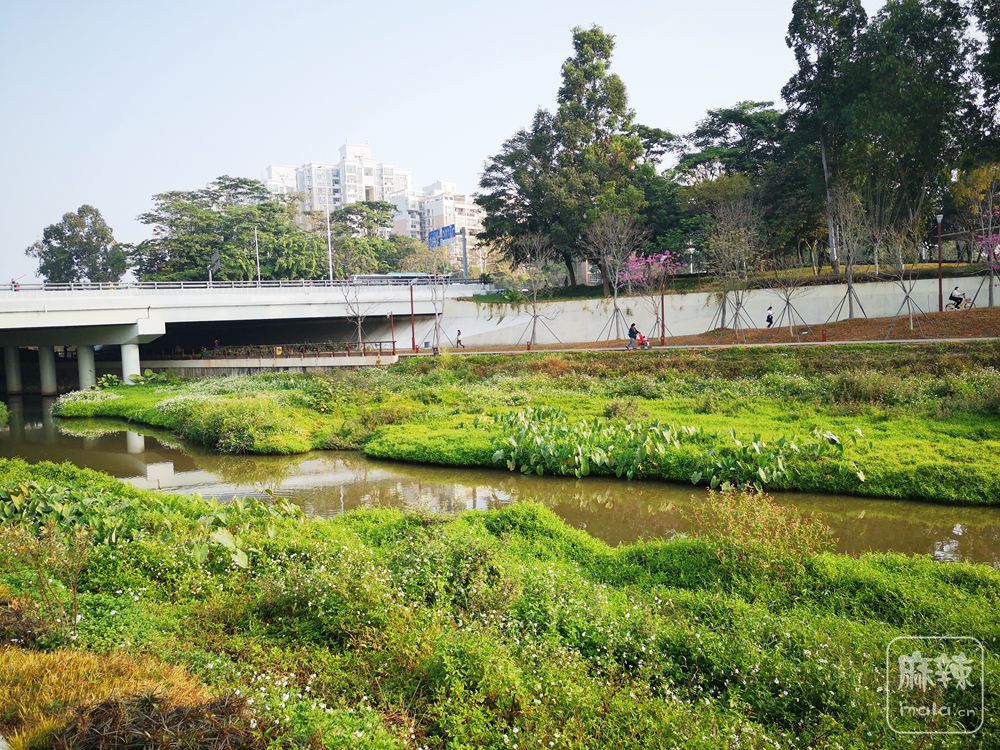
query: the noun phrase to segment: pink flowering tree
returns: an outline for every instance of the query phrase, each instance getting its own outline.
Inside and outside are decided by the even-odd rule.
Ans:
[[[653,314],[655,322],[652,334],[659,329],[662,337],[665,326],[662,317],[662,296],[675,275],[681,270],[682,266],[679,254],[666,250],[646,256],[630,258],[620,273],[620,280],[630,292],[637,292],[643,297],[644,303]]]

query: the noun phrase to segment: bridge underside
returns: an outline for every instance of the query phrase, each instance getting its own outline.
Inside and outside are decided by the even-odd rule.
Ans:
[[[265,319],[164,323],[145,321],[129,325],[86,326],[50,328],[28,328],[0,331],[0,342],[4,349],[4,389],[9,396],[31,391],[53,396],[59,391],[90,387],[95,383],[98,370],[107,371],[109,362],[121,362],[121,376],[127,382],[141,371],[141,362],[225,348],[259,345],[272,346],[298,344],[330,344],[357,341],[357,324],[344,318],[299,318],[281,319]],[[409,316],[394,318],[397,341],[409,344],[411,336]],[[383,315],[366,318],[363,325],[363,334],[375,326],[384,331],[389,318]],[[416,315],[418,325],[433,316]]]

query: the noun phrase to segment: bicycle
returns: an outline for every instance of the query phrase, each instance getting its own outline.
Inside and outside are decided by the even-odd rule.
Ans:
[[[945,306],[945,310],[952,311],[965,310],[969,310],[975,307],[973,300],[967,296],[963,294],[962,302],[951,301]]]

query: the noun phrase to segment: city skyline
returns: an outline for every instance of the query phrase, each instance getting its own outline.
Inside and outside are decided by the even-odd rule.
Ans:
[[[501,9],[445,5],[428,11],[397,2],[378,9],[312,2],[280,10],[263,3],[177,3],[157,8],[140,8],[117,2],[7,4],[0,12],[0,98],[14,115],[0,121],[0,155],[9,172],[2,189],[5,219],[0,225],[0,273],[32,280],[36,263],[23,252],[47,226],[86,202],[99,208],[122,242],[139,242],[149,233],[135,218],[150,207],[153,193],[198,189],[222,174],[260,178],[260,164],[304,164],[338,143],[364,138],[377,145],[382,159],[412,171],[417,185],[448,178],[470,194],[476,191],[483,162],[532,117],[536,108],[554,106],[560,64],[571,53],[571,28],[598,23],[617,37],[613,68],[623,79],[639,122],[681,133],[690,131],[707,110],[747,98],[780,101],[779,91],[795,67],[783,40],[792,6],[784,0],[753,8],[734,1],[719,4],[712,18],[685,4],[579,2],[570,7],[515,2]],[[322,36],[320,29],[363,31]],[[882,3],[866,2],[870,13]]]

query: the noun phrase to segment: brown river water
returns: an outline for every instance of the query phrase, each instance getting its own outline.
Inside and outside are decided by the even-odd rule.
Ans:
[[[685,485],[660,482],[632,482],[596,478],[574,479],[524,476],[494,469],[462,469],[413,465],[368,459],[356,452],[318,452],[288,457],[216,455],[182,443],[168,433],[102,420],[56,420],[50,415],[48,400],[11,398],[9,426],[0,429],[0,457],[21,457],[30,461],[67,461],[116,476],[143,488],[203,495],[223,500],[241,496],[263,496],[267,489],[300,505],[310,516],[326,517],[361,507],[390,507],[440,512],[495,508],[524,500],[540,501],[570,524],[612,544],[674,536],[687,530],[683,511],[704,496],[704,490]],[[821,519],[833,529],[839,551],[854,555],[870,550],[932,555],[940,561],[970,560],[1000,567],[1000,508],[953,506],[903,500],[884,500],[820,494],[780,493],[775,499]]]

